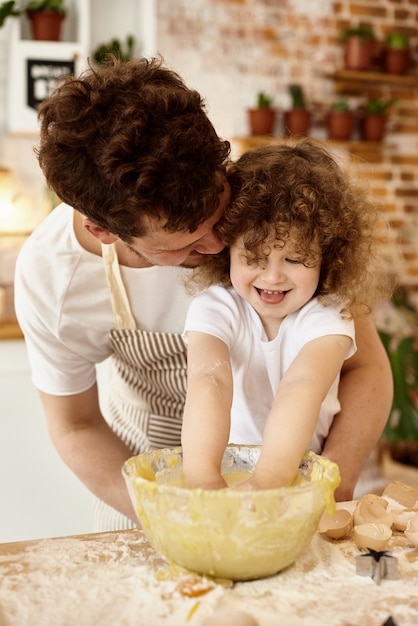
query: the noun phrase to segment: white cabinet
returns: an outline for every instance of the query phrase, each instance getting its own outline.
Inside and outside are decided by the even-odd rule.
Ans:
[[[77,76],[88,64],[88,58],[99,44],[106,43],[115,37],[124,42],[128,34],[134,35],[136,42],[136,54],[142,56],[150,56],[156,53],[156,0],[121,0],[117,3],[113,0],[66,0],[68,11],[63,27],[61,42],[33,41],[30,37],[28,18],[24,14],[17,18],[8,18],[9,40],[4,47],[7,51],[7,104],[6,127],[7,131],[14,134],[21,133],[36,134],[38,129],[36,103],[44,98],[54,86],[57,77],[72,67]],[[2,50],[0,47],[0,80]]]
[[[55,86],[57,78],[66,73],[79,74],[86,65],[89,52],[90,32],[90,0],[67,0],[68,11],[64,21],[61,40],[57,42],[47,41],[33,41],[30,37],[28,19],[24,13],[18,18],[13,19],[10,36],[10,50],[8,66],[8,84],[7,88],[8,102],[7,127],[10,132],[18,132],[37,133],[37,107]]]
[[[93,527],[92,496],[60,459],[49,438],[38,393],[32,385],[24,340],[0,340],[0,542],[6,542],[91,532]]]

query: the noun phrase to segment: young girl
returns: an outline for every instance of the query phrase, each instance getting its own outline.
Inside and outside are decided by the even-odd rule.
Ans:
[[[290,485],[307,448],[320,454],[334,416],[340,409],[337,395],[339,375],[343,362],[355,352],[353,313],[369,312],[373,301],[383,294],[384,281],[377,267],[375,231],[376,212],[362,191],[347,178],[327,151],[307,138],[294,146],[282,145],[259,148],[246,153],[230,168],[231,202],[219,227],[219,235],[228,247],[226,253],[211,259],[193,274],[193,286],[211,287],[195,298],[189,310],[184,335],[188,344],[188,386],[182,432],[184,483],[190,487],[218,488],[226,486],[219,469],[227,441],[239,444],[262,444],[261,455],[252,475],[240,488],[265,489]]]

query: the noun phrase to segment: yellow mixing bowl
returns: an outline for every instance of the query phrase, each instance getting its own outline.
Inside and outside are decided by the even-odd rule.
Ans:
[[[312,539],[324,510],[331,514],[335,511],[334,492],[340,481],[338,466],[325,458],[310,452],[304,456],[292,487],[259,491],[186,489],[182,485],[182,458],[181,447],[145,452],[126,461],[122,471],[140,523],[152,546],[168,560],[200,574],[235,580],[247,580],[273,575],[294,562]],[[224,454],[222,473],[233,480],[234,474],[240,479],[253,470],[261,450],[260,446],[229,445]]]

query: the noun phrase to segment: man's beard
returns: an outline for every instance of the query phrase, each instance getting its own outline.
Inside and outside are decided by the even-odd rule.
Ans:
[[[211,264],[214,257],[218,257],[220,253],[216,254],[201,254],[191,259],[186,259],[180,266],[185,268],[192,269],[203,266],[208,263]]]
[[[188,257],[183,263],[178,266],[183,267],[189,269],[193,269],[202,265],[205,261],[206,257],[211,256],[213,255],[197,255],[190,258]]]
[[[193,269],[203,264],[206,260],[215,255],[209,255],[197,253],[191,253],[183,262],[177,265],[177,267],[182,267],[188,269]],[[141,262],[141,267],[149,267],[158,266],[165,267],[170,266],[174,267],[174,265],[166,264],[159,264],[154,261],[149,259],[125,241],[126,246]]]

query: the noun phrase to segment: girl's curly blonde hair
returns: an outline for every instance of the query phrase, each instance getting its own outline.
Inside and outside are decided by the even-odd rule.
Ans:
[[[218,234],[227,247],[221,254],[207,258],[203,264],[195,270],[187,287],[191,292],[216,284],[230,286],[229,269],[229,247],[242,236],[247,253],[248,263],[259,262],[266,254],[266,246],[274,239],[284,244],[290,235],[295,244],[295,250],[306,265],[317,264],[319,248],[321,268],[318,287],[315,295],[326,305],[337,297],[344,303],[344,314],[353,309],[370,311],[373,303],[388,294],[389,288],[382,267],[376,232],[378,213],[374,205],[370,202],[364,189],[355,183],[339,166],[327,150],[311,139],[304,139],[293,145],[272,145],[250,150],[229,167],[228,180],[231,186],[231,201],[217,227]]]

